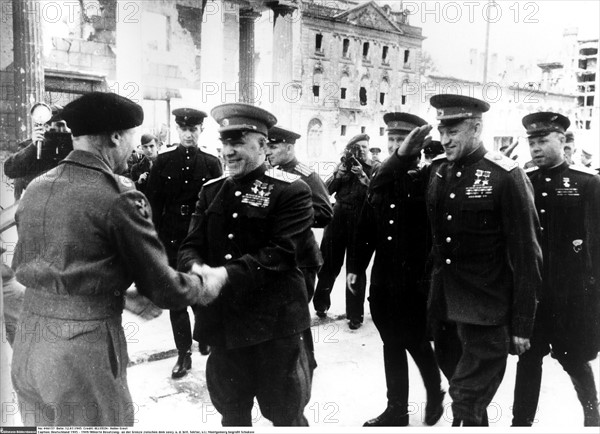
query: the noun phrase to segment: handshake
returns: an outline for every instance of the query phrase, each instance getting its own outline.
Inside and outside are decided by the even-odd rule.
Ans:
[[[200,278],[201,284],[199,292],[199,303],[204,306],[206,306],[213,302],[219,295],[222,289],[227,282],[228,276],[226,269],[223,267],[215,267],[215,268],[202,264],[194,263],[190,270],[190,274],[196,275]]]

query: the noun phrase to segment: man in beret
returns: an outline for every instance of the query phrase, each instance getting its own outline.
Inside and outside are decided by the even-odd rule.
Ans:
[[[371,183],[372,195],[380,194],[394,182],[398,183],[410,169],[414,178],[421,177],[432,234],[432,278],[428,303],[437,360],[448,381],[455,426],[487,425],[486,409],[493,398],[503,377],[510,347],[518,355],[528,350],[536,305],[536,295],[541,283],[541,251],[537,239],[538,222],[531,185],[525,174],[514,161],[498,153],[487,152],[481,140],[483,125],[482,116],[490,107],[486,102],[467,96],[442,94],[431,97],[431,105],[437,109],[438,129],[445,154],[417,171],[411,170],[414,159],[428,143],[431,126],[425,125],[413,130],[392,156],[385,161]]]
[[[570,124],[569,119],[561,114],[549,112],[539,112],[526,115],[522,121],[528,136],[531,155],[536,167],[526,170],[535,191],[535,202],[541,225],[541,243],[544,260],[542,279],[543,284],[531,341],[531,348],[519,357],[513,403],[513,426],[531,426],[535,420],[542,376],[542,360],[550,352],[569,375],[583,409],[585,426],[600,426],[598,399],[593,372],[589,362],[596,358],[600,349],[600,231],[598,225],[600,218],[600,178],[594,170],[575,165],[570,165],[564,160],[563,149],[566,141],[565,132]]]
[[[156,162],[151,169],[146,189],[146,194],[153,210],[153,220],[160,237],[166,248],[170,266],[176,267],[177,262],[177,252],[189,229],[191,217],[201,187],[206,181],[222,176],[222,167],[218,158],[202,151],[198,146],[199,136],[203,128],[203,123],[206,113],[192,108],[178,108],[171,113],[175,116],[176,127],[181,143],[166,149],[158,155]],[[188,312],[186,308],[182,310],[170,310],[170,318],[176,347],[178,351],[178,358],[172,370],[172,378],[184,377],[191,368],[192,329]],[[199,342],[200,352],[206,355],[209,350],[204,342]]]
[[[130,177],[135,184],[137,189],[145,194],[149,174],[152,167],[153,166],[158,154],[158,150],[157,137],[152,134],[143,134],[141,137],[141,144],[140,144],[143,156],[141,160],[132,166],[130,172]]]
[[[32,182],[20,202],[16,217],[19,238],[13,261],[18,281],[26,286],[20,330],[15,339],[12,369],[12,379],[19,401],[24,425],[75,426],[133,426],[135,408],[126,381],[128,358],[121,318],[125,291],[134,282],[138,290],[163,308],[179,308],[200,302],[201,284],[198,277],[177,272],[169,267],[166,254],[152,223],[151,212],[144,195],[136,190],[131,180],[114,173],[125,170],[127,160],[134,146],[139,143],[138,126],[144,121],[142,108],[128,99],[112,93],[91,92],[64,106],[63,117],[72,131],[74,149],[58,166]]]
[[[311,354],[303,337],[310,324],[306,286],[296,259],[296,251],[310,230],[314,220],[310,188],[297,175],[266,167],[267,132],[276,122],[276,118],[266,110],[248,104],[236,103],[216,106],[210,113],[219,124],[223,155],[230,175],[207,182],[201,190],[190,232],[180,248],[179,266],[182,271],[200,263],[207,292],[200,305],[196,307],[194,338],[212,346],[206,368],[207,385],[213,405],[222,416],[222,426],[251,426],[254,397],[258,402],[262,414],[276,426],[307,426],[303,411],[309,400],[312,380]]]
[[[427,273],[426,266],[430,245],[430,240],[423,187],[419,178],[414,179],[407,173],[401,183],[392,183],[367,197],[355,231],[356,242],[352,244],[348,256],[348,286],[352,290],[359,274],[364,274],[374,252],[375,256],[371,275],[369,299],[371,315],[383,342],[383,353],[388,402],[387,407],[381,415],[365,422],[364,426],[406,426],[409,422],[408,406],[409,380],[407,356],[408,350],[418,367],[427,391],[428,399],[424,419],[427,425],[434,425],[443,413],[442,405],[444,393],[441,389],[441,378],[432,348],[426,336]],[[388,149],[391,156],[413,129],[426,124],[425,120],[409,113],[386,113],[384,117],[388,133]],[[415,156],[412,169],[417,169],[419,158]]]
[[[331,303],[330,295],[335,281],[341,270],[346,253],[354,239],[355,228],[366,194],[372,173],[377,164],[368,159],[369,138],[368,134],[360,134],[351,138],[346,146],[342,160],[338,165],[331,176],[326,180],[326,185],[330,194],[336,194],[336,200],[333,211],[333,220],[325,229],[321,245],[324,262],[318,276],[318,281],[313,302],[318,317],[325,317]],[[346,313],[350,328],[354,330],[360,328],[363,322],[366,275],[363,273],[358,276],[353,292],[346,286]]]
[[[269,130],[268,142],[266,152],[267,159],[271,166],[275,167],[285,172],[299,176],[311,188],[314,217],[313,227],[320,228],[326,227],[332,219],[333,213],[328,191],[320,177],[305,164],[298,161],[295,155],[295,142],[302,136],[298,134],[275,125]],[[304,276],[310,302],[314,293],[317,274],[323,262],[321,252],[311,230],[308,237],[298,249],[297,254],[298,264]]]

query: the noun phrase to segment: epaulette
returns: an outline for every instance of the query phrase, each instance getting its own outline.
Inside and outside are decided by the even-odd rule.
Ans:
[[[229,176],[224,174],[225,175],[219,176],[221,177],[210,179],[212,180],[206,181],[203,185],[203,187],[206,186],[210,185],[219,181],[226,179]]]
[[[434,161],[438,161],[443,160],[447,158],[446,154],[441,154],[439,155],[438,155],[432,159],[432,163]]]
[[[510,171],[518,167],[518,163],[510,158],[509,158],[498,152],[487,152],[484,157],[486,159],[494,163],[502,168],[507,171]]]
[[[594,169],[589,168],[584,166],[578,165],[570,165],[569,168],[570,169],[580,172],[585,173],[591,175],[598,175],[598,172]]]
[[[281,169],[271,168],[265,172],[265,175],[278,180],[286,182],[291,183],[302,178],[298,175],[282,171]]]
[[[175,146],[167,146],[163,147],[159,150],[158,155],[161,155],[172,151],[176,149],[177,149],[177,145],[173,145]]]
[[[312,170],[306,164],[299,162],[295,167],[295,168],[301,175],[306,176],[310,176],[312,172]]]
[[[535,171],[539,169],[539,167],[535,166],[525,169],[525,173],[530,173]]]

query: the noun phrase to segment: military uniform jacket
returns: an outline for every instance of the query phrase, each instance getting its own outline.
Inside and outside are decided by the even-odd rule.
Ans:
[[[333,211],[328,191],[320,177],[307,166],[295,159],[279,167],[282,171],[298,175],[310,187],[312,194],[312,200],[314,215],[314,220],[313,227],[322,228],[329,224],[333,216]],[[305,240],[299,242],[297,249],[297,259],[299,267],[314,267],[321,266],[323,262],[321,251],[312,231],[309,231]]]
[[[142,174],[147,173],[149,174],[153,165],[151,161],[148,157],[144,155],[140,161],[132,166],[130,170],[130,177],[135,184],[138,190],[142,192],[146,192],[146,187],[148,183],[148,176],[144,182],[139,179]]]
[[[134,282],[139,292],[164,308],[180,308],[196,302],[198,278],[178,273],[168,266],[164,249],[158,238],[151,220],[151,211],[143,194],[137,191],[130,179],[112,173],[107,164],[91,153],[75,150],[58,166],[35,180],[22,198],[15,217],[19,236],[13,263],[19,282],[28,287],[46,293],[59,299],[74,297],[106,299],[106,304],[114,305],[114,313],[121,313],[125,290]]]
[[[42,150],[40,159],[37,158],[37,145],[29,139],[19,144],[20,150],[7,158],[4,163],[4,173],[10,178],[26,178],[27,185],[32,179],[53,168],[70,153],[73,149],[72,143],[70,135],[61,134],[53,133],[55,134],[46,133],[46,138],[42,143]]]
[[[335,177],[337,170],[326,180],[326,185],[328,190],[331,195],[336,194],[336,204],[342,204],[348,207],[355,209],[359,212],[366,197],[368,186],[362,183],[357,176],[350,172],[339,178]],[[370,161],[361,164],[364,171],[368,178],[371,178],[373,171],[379,166]]]
[[[532,187],[523,170],[517,167],[515,162],[499,154],[489,153],[481,146],[461,161],[449,163],[444,157],[435,159],[433,163],[419,171],[425,180],[427,212],[431,223],[433,268],[429,306],[431,315],[463,323],[485,325],[509,325],[513,336],[527,337],[531,335],[536,307],[536,296],[541,286],[541,250],[537,239],[539,223],[535,210]],[[407,172],[411,158],[394,155],[384,162],[370,185],[375,193]]]
[[[207,181],[222,176],[222,167],[218,158],[206,153],[195,147],[186,147],[179,145],[158,155],[149,177],[146,194],[153,210],[154,222],[159,234],[165,245],[176,247],[185,237],[189,228],[191,216],[202,185]]]
[[[186,271],[195,263],[204,263],[213,267],[224,266],[228,274],[228,281],[217,299],[207,307],[197,306],[194,338],[200,342],[230,348],[238,348],[301,332],[310,326],[306,289],[303,277],[296,263],[296,247],[312,226],[313,214],[310,188],[301,179],[291,182],[291,175],[275,169],[268,171],[262,166],[240,179],[225,177],[207,183],[202,189],[196,209],[195,222],[179,251],[179,268]]]
[[[551,169],[531,169],[527,171],[535,192],[535,202],[542,228],[541,243],[544,258],[543,279],[539,317],[540,323],[552,342],[565,351],[584,355],[589,360],[595,358],[600,348],[600,178],[593,170],[564,163]]]

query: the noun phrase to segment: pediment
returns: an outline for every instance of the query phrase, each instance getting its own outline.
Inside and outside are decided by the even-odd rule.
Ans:
[[[334,17],[335,21],[343,22],[357,26],[380,30],[380,31],[404,34],[400,27],[395,24],[386,14],[382,8],[373,1],[358,6],[342,13],[341,13]]]

